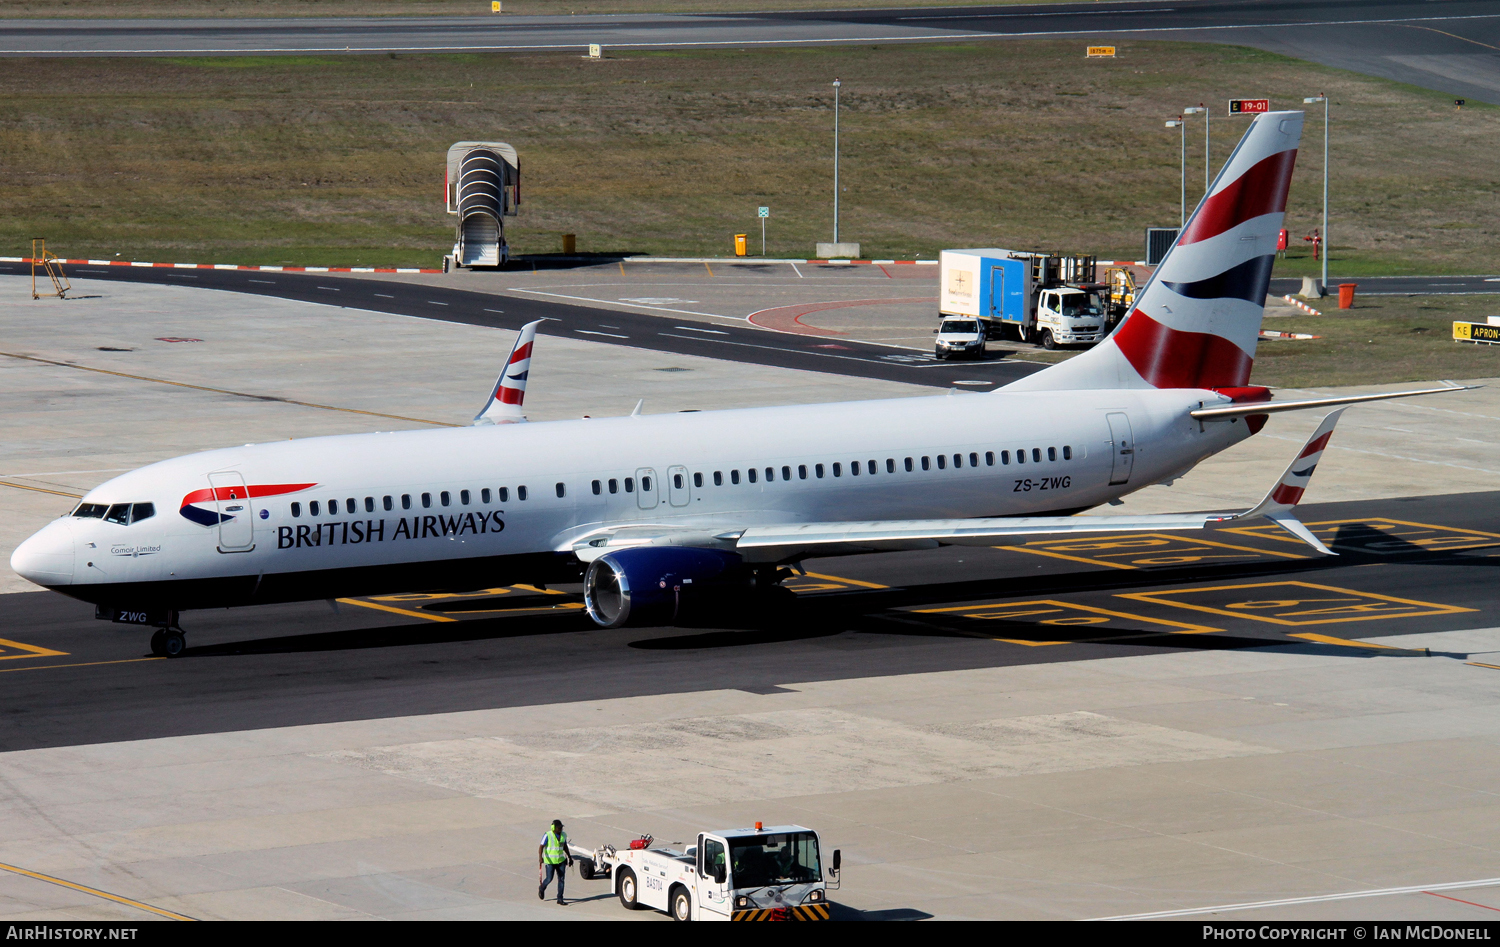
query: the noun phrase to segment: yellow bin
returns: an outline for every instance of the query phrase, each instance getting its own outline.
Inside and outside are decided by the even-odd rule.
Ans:
[[[570,233],[562,235],[562,253],[565,255],[572,255],[576,254],[576,235]]]
[[[748,255],[747,234],[734,234],[734,239],[735,255],[739,257],[743,257]]]

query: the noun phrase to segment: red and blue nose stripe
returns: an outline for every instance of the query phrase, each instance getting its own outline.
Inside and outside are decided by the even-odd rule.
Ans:
[[[221,513],[216,509],[203,509],[193,504],[249,499],[283,495],[298,492],[316,486],[316,482],[308,483],[235,486],[208,488],[191,492],[182,498],[179,514],[192,522],[208,527],[213,527],[226,520],[234,519],[234,515]]]

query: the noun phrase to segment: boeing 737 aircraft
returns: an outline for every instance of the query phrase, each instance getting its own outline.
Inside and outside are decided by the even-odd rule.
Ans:
[[[538,323],[525,326],[485,407],[469,428],[310,438],[213,450],[155,463],[106,482],[15,550],[11,568],[34,583],[97,605],[100,617],[154,626],[153,651],[175,656],[186,646],[177,618],[182,610],[425,590],[470,590],[511,584],[583,581],[588,614],[603,627],[673,621],[685,593],[702,601],[774,585],[809,558],[962,544],[998,546],[1046,535],[1197,528],[1226,519],[1268,517],[1322,553],[1332,554],[1293,515],[1342,409],[1330,413],[1261,503],[1239,514],[1073,516],[1151,484],[1167,481],[1258,431],[1272,413],[1459,388],[1281,403],[1248,382],[1302,125],[1302,112],[1258,115],[1118,331],[1091,350],[992,393],[523,424],[521,409]]]

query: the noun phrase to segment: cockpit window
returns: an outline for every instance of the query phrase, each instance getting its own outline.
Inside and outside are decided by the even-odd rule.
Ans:
[[[150,518],[155,514],[154,503],[124,503],[108,505],[83,503],[76,508],[71,515],[80,518],[101,518],[108,522],[120,525],[127,525]]]

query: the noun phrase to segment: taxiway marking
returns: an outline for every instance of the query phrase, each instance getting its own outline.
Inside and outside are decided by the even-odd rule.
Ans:
[[[35,492],[68,497],[77,499],[81,499],[82,495],[61,491],[42,488],[6,481],[0,481],[0,486],[5,486]]]
[[[46,364],[58,367],[162,384],[193,390],[222,394],[262,401],[272,401],[297,406],[306,407],[448,427],[461,427],[465,425],[411,417],[393,415],[370,411],[301,401],[274,395],[256,394],[193,384],[109,370],[9,352],[0,352],[0,356]]]
[[[1164,632],[1147,631],[1130,634],[1133,629],[1122,629],[1126,634],[1103,637],[1075,638],[1064,640],[1040,640],[990,637],[995,641],[1033,647],[1116,640],[1123,638],[1173,634],[1200,634],[1218,632],[1223,629],[1163,619],[1156,619],[1131,613],[1049,599],[911,610],[915,614],[942,615],[978,620],[1003,620],[1034,619],[1033,624],[1057,627],[1095,627],[1119,620],[1165,626],[1173,630]]]
[[[1239,559],[1268,556],[1290,559],[1306,559],[1306,555],[1159,533],[1130,533],[1084,539],[1058,539],[1033,541],[1020,546],[998,546],[993,548],[1014,550],[1093,565],[1123,569],[1134,569],[1169,566],[1180,566],[1217,559]],[[1131,561],[1120,563],[1115,559],[1127,559]]]
[[[142,902],[56,877],[11,865],[0,863],[0,870],[6,871],[74,890],[114,902],[130,906],[167,919],[190,921],[197,919]]]
[[[398,608],[374,602],[348,598],[339,598],[336,602],[378,610],[410,617],[420,618],[437,622],[453,622],[459,620],[447,616],[429,614],[412,610]]]
[[[153,656],[140,658],[76,663],[71,664],[35,665],[13,668],[0,669],[0,673],[12,673],[21,671],[70,668],[92,666],[167,660],[165,656]]]
[[[1477,609],[1426,602],[1311,583],[1285,581],[1201,587],[1146,592],[1120,593],[1117,597],[1229,617],[1241,618],[1287,626],[1301,626],[1473,612]],[[1219,606],[1182,601],[1181,596],[1206,595],[1223,603]],[[1255,597],[1232,598],[1236,593],[1249,593]],[[1280,589],[1283,597],[1275,597]]]
[[[1317,643],[1328,644],[1346,647],[1400,651],[1414,653],[1424,653],[1427,649],[1409,649],[1392,646],[1335,637],[1314,633],[1289,633],[1289,637],[1299,638]]]
[[[1412,546],[1427,550],[1457,550],[1478,548],[1500,544],[1500,534],[1468,529],[1384,518],[1366,519],[1355,518],[1306,523],[1307,527],[1324,542],[1333,547],[1385,555],[1397,554]],[[1301,542],[1272,524],[1229,528],[1223,531],[1247,536],[1297,544]],[[1357,538],[1338,543],[1339,527],[1360,527],[1387,535],[1367,541]]]
[[[888,586],[856,579],[852,579],[817,573],[808,572],[804,574],[809,577],[842,584],[872,589],[886,589],[890,587]]]
[[[64,656],[68,653],[38,646],[30,645],[4,639],[0,639],[0,660],[10,660],[37,657],[52,656]],[[16,654],[7,653],[13,650],[23,652]]]
[[[1362,890],[1358,891],[1253,902],[1248,902],[1096,918],[1092,920],[1137,920],[1160,919],[1215,913],[1330,902],[1335,901],[1408,894],[1431,894],[1437,891],[1500,886],[1500,877],[1434,885],[1425,885]]]

